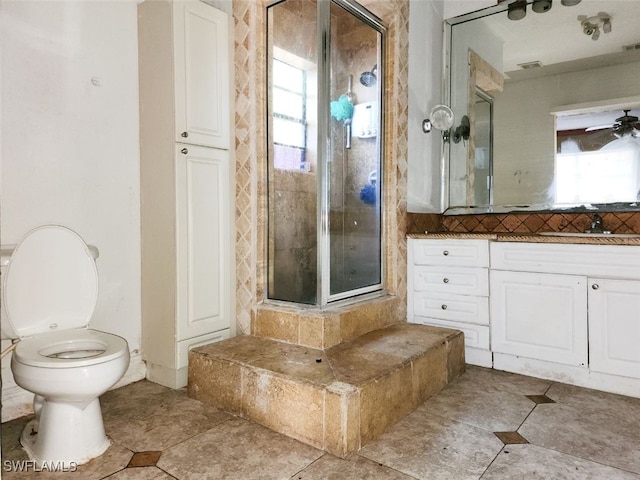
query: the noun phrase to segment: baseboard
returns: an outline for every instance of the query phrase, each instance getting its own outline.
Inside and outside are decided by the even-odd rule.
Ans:
[[[587,368],[567,365],[494,352],[493,368],[496,369],[574,385],[633,397],[640,398],[640,379],[600,373],[591,371]]]
[[[33,393],[27,391],[14,384],[2,387],[2,404],[1,421],[4,422],[28,415],[33,414]],[[129,367],[127,371],[120,381],[115,384],[112,389],[118,388],[131,383],[144,379],[146,376],[146,367],[141,354],[131,355]]]
[[[166,366],[150,363],[147,364],[147,380],[174,389],[179,389],[187,386],[187,377],[188,369],[186,366],[178,369],[166,367]]]
[[[493,356],[491,351],[487,350],[470,347],[465,347],[465,361],[467,364],[491,368],[493,367]]]
[[[114,389],[145,379],[146,377],[146,365],[142,358],[142,354],[140,353],[131,356],[130,361],[129,367],[125,375],[110,389]]]
[[[28,415],[33,414],[33,393],[29,392],[14,384],[2,388],[2,404],[1,421],[4,422]]]

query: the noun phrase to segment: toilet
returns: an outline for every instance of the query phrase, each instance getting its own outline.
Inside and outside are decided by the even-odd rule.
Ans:
[[[98,298],[97,249],[88,247],[79,235],[64,226],[46,225],[30,231],[13,250],[2,275],[2,295],[5,317],[2,323],[2,338],[19,339],[12,354],[11,367],[16,384],[34,394],[35,418],[26,425],[20,441],[30,458],[39,464],[61,462],[68,467],[84,463],[104,453],[111,443],[105,433],[99,401],[99,397],[116,383],[125,373],[129,364],[129,349],[126,340],[118,336],[87,328]]]

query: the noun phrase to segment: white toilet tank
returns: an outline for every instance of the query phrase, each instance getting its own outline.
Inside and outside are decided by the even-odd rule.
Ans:
[[[2,298],[2,307],[0,311],[0,340],[9,340],[17,338],[11,327],[8,324],[6,312],[4,306],[4,298]],[[6,269],[16,245],[0,245],[0,277],[3,282],[6,274]],[[6,327],[7,331],[4,331]]]

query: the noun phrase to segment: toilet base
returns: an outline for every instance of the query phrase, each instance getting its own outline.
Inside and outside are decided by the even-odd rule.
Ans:
[[[110,441],[105,434],[99,400],[96,398],[83,408],[73,404],[52,402],[37,395],[34,404],[38,405],[36,411],[36,418],[27,423],[19,441],[30,458],[40,466],[44,465],[65,470],[74,470],[76,466],[85,463],[103,454],[110,447]]]

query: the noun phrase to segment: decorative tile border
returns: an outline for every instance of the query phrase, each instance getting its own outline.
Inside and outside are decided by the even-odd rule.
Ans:
[[[593,213],[564,213],[516,213],[461,215],[449,216],[434,214],[408,214],[411,221],[407,226],[407,234],[431,232],[472,233],[536,233],[548,231],[567,232],[583,232],[590,227]],[[598,212],[603,220],[604,228],[618,234],[640,233],[640,212]]]

